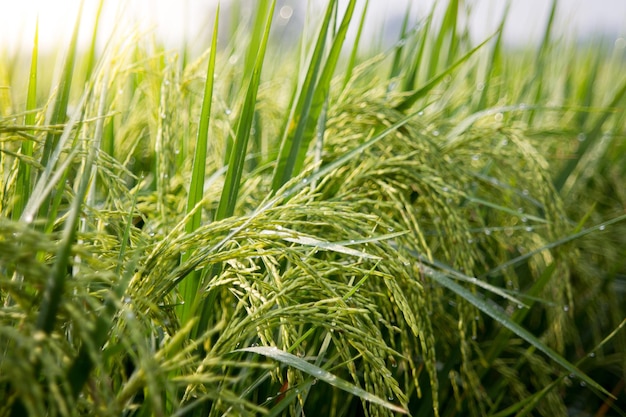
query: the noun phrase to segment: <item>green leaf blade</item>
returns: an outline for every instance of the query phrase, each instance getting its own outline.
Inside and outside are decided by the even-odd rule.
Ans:
[[[404,414],[408,414],[407,410],[399,406],[382,399],[379,397],[364,390],[349,382],[344,380],[325,370],[298,357],[275,347],[269,347],[262,346],[258,347],[252,347],[235,350],[234,352],[247,352],[265,356],[297,369],[317,379],[325,382],[333,386],[374,404],[381,406],[398,413]]]

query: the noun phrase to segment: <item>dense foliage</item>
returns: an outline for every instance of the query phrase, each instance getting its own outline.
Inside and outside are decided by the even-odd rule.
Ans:
[[[359,15],[356,0],[343,3],[330,0],[320,16],[311,12],[297,46],[273,38],[274,1],[264,0],[217,39],[222,18],[218,9],[205,54],[167,50],[143,35],[120,31],[99,51],[95,37],[90,50],[78,51],[76,30],[55,81],[39,69],[56,58],[40,56],[36,40],[29,67],[22,55],[0,60],[0,416],[134,416],[307,415],[344,416],[409,414],[415,416],[626,416],[626,190],[625,49],[602,42],[579,45],[553,35],[551,18],[538,48],[513,49],[503,44],[502,29],[479,44],[469,37],[463,2],[452,0],[413,26],[407,17],[399,41],[387,50],[358,47],[368,3]],[[358,29],[356,42],[344,42],[351,25]],[[250,7],[243,1],[231,13]]]

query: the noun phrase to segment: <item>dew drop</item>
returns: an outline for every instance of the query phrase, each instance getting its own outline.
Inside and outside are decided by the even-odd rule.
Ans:
[[[357,242],[353,239],[351,239],[350,242],[350,244],[354,244]]]
[[[424,115],[424,111],[420,111],[419,113],[418,111],[418,116],[423,116]]]
[[[564,306],[563,307],[563,311],[567,312],[569,311],[569,307],[570,306],[566,305]]]
[[[485,235],[489,235],[487,236],[491,235],[492,231],[488,228],[485,228],[484,231]]]
[[[528,221],[528,218],[524,216],[524,217],[521,218],[521,220],[524,224],[525,223]]]
[[[524,189],[522,192],[522,193],[524,196],[528,196],[530,194],[529,191],[530,190]]]
[[[130,304],[132,302],[132,298],[128,296],[125,296],[123,300],[125,304]]]
[[[498,112],[498,113],[495,114],[494,119],[498,122],[502,121],[503,119],[503,113]]]
[[[228,108],[226,110],[225,108],[225,113],[226,115],[230,115],[232,112],[232,110]]]
[[[577,135],[577,140],[580,142],[584,142],[586,139],[586,134],[582,132]]]
[[[393,232],[395,229],[393,227],[389,227],[386,229],[390,232]]]
[[[475,154],[472,156],[472,160],[474,161],[478,161],[480,159],[480,155],[479,154]]]
[[[528,226],[524,229],[528,232],[532,232],[533,231],[533,227],[532,226]]]
[[[580,384],[581,387],[585,387],[586,386],[586,382],[585,381],[581,381]]]
[[[592,352],[587,355],[591,358],[594,358],[596,356],[595,352]]]
[[[604,231],[606,227],[605,225],[600,225],[599,228],[600,231]]]
[[[433,136],[437,137],[438,135],[439,137],[440,133],[438,130],[434,130],[433,132]]]
[[[470,244],[471,244],[475,241],[471,238],[470,238],[466,241]]]

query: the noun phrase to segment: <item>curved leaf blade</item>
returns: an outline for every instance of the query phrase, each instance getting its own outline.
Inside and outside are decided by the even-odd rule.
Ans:
[[[252,347],[235,350],[234,352],[249,352],[268,357],[284,364],[300,370],[313,377],[367,401],[381,406],[398,413],[408,414],[407,410],[399,406],[389,402],[354,385],[317,366],[310,363],[294,355],[274,347],[258,346],[260,347]]]

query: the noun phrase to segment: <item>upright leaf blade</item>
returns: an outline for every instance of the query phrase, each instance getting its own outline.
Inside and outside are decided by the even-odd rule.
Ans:
[[[48,123],[55,125],[64,123],[66,118],[73,75],[76,57],[78,36],[82,12],[83,2],[81,1],[76,19],[67,57],[65,61],[52,113]],[[52,203],[52,209],[53,215],[49,215],[49,201],[48,197],[41,206],[41,210],[39,214],[43,217],[47,217],[46,230],[51,230],[54,220],[59,202],[64,190],[65,181],[62,181],[57,189],[57,200]],[[51,131],[46,136],[41,161],[41,165],[46,167],[61,138],[61,134]]]
[[[272,182],[272,187],[275,192],[291,178],[296,162],[292,149],[296,149],[300,147],[302,143],[307,121],[310,116],[312,104],[318,77],[322,61],[327,36],[330,25],[333,10],[336,0],[331,0],[328,5],[326,11],[318,36],[305,79],[300,89],[296,103],[292,111],[284,132],[276,165]]]
[[[255,111],[256,99],[260,81],[260,76],[262,68],[273,15],[276,1],[272,0],[269,13],[267,14],[265,26],[255,63],[247,88],[246,96],[237,127],[235,142],[230,154],[228,170],[226,176],[225,182],[215,216],[215,220],[220,220],[229,217],[233,214],[237,200],[247,147]]]
[[[207,70],[203,99],[192,168],[192,173],[187,202],[186,213],[191,213],[203,198],[208,142],[208,137],[213,93],[219,18],[219,5],[218,5],[215,18]],[[180,307],[181,322],[185,323],[189,320],[200,281],[200,275],[199,271],[195,271],[182,281],[179,288],[183,298],[184,304]],[[202,211],[196,208],[185,226],[186,233],[194,232],[201,225]],[[186,253],[181,256],[181,263],[185,262],[192,254]]]
[[[26,108],[26,114],[24,118],[24,124],[27,126],[33,126],[36,120],[35,107],[36,109],[37,79],[38,54],[39,24],[37,18],[30,68]],[[21,216],[31,193],[32,183],[32,172],[31,165],[25,162],[20,161],[17,182],[17,192],[15,204],[12,213],[12,218],[17,219]],[[22,155],[26,157],[32,157],[33,153],[33,142],[27,139],[22,141],[21,150]]]
[[[472,56],[497,34],[497,32],[490,36],[477,46],[471,50],[441,73],[428,81],[425,85],[404,99],[401,103],[396,106],[396,110],[403,111],[407,110],[423,97],[445,78],[448,75]]]

